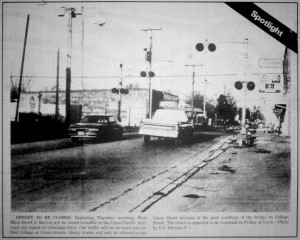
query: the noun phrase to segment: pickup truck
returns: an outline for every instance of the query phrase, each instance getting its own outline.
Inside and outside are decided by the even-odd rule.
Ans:
[[[139,133],[144,136],[144,142],[150,142],[151,137],[165,138],[178,139],[185,141],[189,140],[192,138],[194,130],[193,127],[193,123],[189,122],[188,118],[186,114],[183,110],[163,109],[158,109],[155,113],[152,119],[146,119],[142,120],[140,128]]]

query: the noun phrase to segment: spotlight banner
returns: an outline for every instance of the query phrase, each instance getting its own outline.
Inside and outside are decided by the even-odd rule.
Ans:
[[[297,54],[297,34],[266,12],[253,3],[251,2],[226,2],[227,5],[236,11],[247,19],[277,40],[289,48]]]

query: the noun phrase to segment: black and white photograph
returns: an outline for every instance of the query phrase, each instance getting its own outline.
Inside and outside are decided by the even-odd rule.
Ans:
[[[120,238],[249,237],[298,237],[298,125],[299,121],[298,70],[298,5],[296,1],[268,2],[168,1],[2,1],[2,229],[2,238],[116,237]]]

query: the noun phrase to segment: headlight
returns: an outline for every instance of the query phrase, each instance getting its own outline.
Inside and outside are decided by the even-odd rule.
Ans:
[[[91,131],[96,132],[100,130],[96,128],[91,128],[87,130]]]
[[[76,128],[69,128],[69,131],[76,131]]]

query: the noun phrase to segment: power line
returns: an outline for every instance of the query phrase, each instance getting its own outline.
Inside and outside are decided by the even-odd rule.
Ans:
[[[72,78],[119,78],[119,76],[82,76],[84,77],[80,76],[72,76]],[[58,77],[54,76],[23,76],[23,78],[37,78],[52,79],[52,78],[56,79]],[[21,76],[10,76],[13,78],[18,78]],[[60,77],[58,78],[63,78],[63,79],[66,77]]]
[[[101,76],[72,76],[72,78],[82,78],[87,79],[104,78],[108,78],[119,79],[119,76],[110,76],[105,75]],[[238,76],[243,74],[232,74],[228,73],[230,74],[195,74],[195,76],[213,76],[217,77],[222,76]],[[175,78],[186,77],[190,77],[190,75],[158,75],[154,77],[157,78],[165,78],[170,77]],[[55,76],[23,76],[23,78],[33,78],[56,79],[57,77]],[[285,75],[282,73],[253,73],[251,74],[247,74],[250,75]],[[124,78],[141,78],[141,76],[139,75],[133,75],[129,76]],[[13,78],[20,78],[20,76],[10,76]],[[64,77],[58,77],[60,78],[66,78]]]

